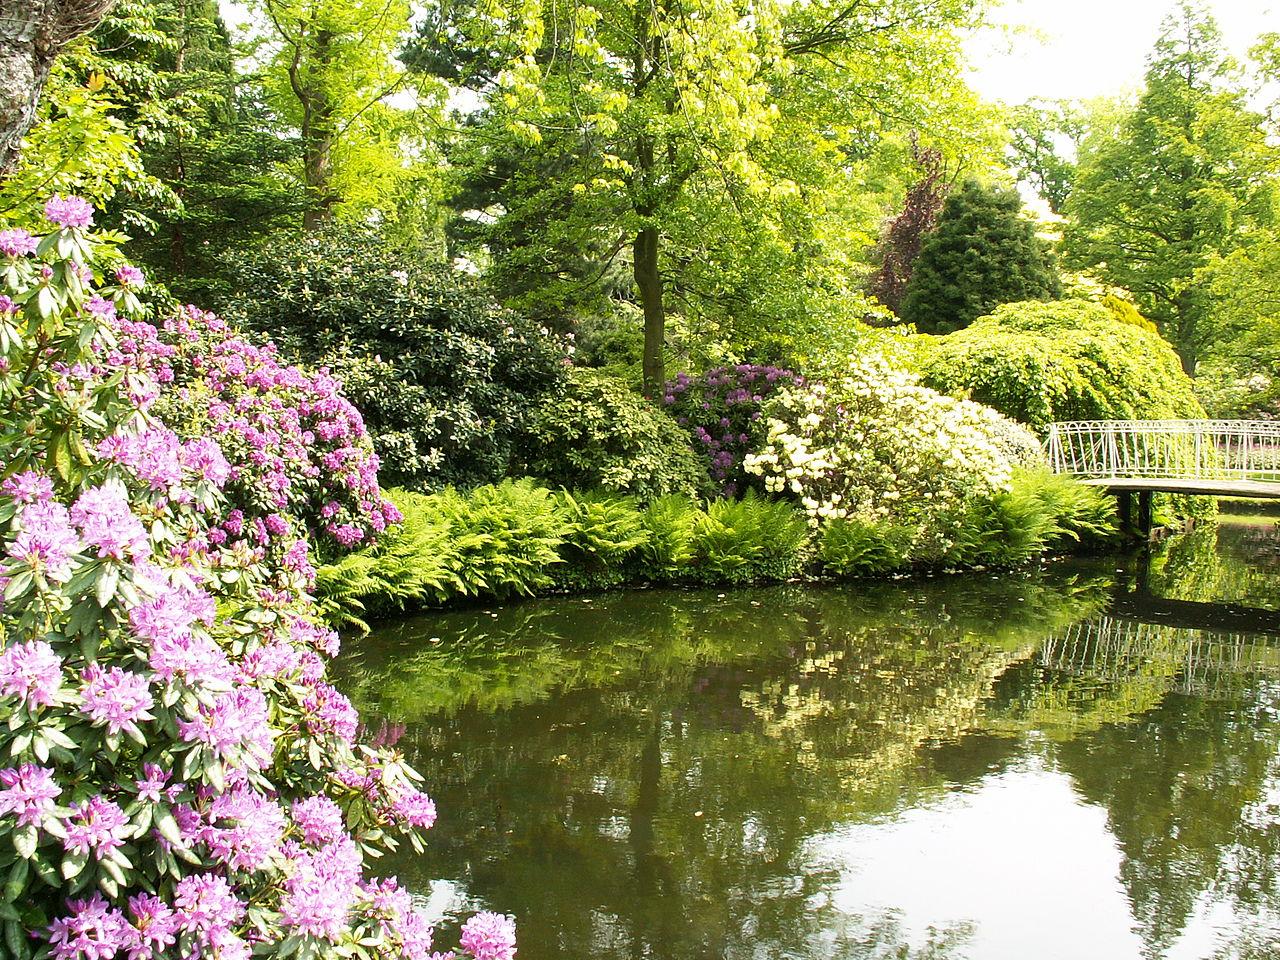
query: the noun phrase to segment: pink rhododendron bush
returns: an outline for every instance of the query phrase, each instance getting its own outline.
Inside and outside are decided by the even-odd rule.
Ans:
[[[0,955],[80,960],[277,957],[420,958],[431,956],[431,927],[396,881],[365,878],[365,859],[404,840],[417,846],[436,815],[414,772],[391,750],[362,741],[352,704],[323,679],[338,638],[319,623],[311,596],[310,541],[335,550],[370,540],[396,515],[377,490],[376,464],[359,418],[331,378],[292,369],[193,307],[163,318],[148,316],[143,275],[90,229],[93,211],[79,199],[56,198],[46,207],[47,236],[0,228],[0,319],[2,608],[0,612]],[[462,949],[478,960],[509,960],[515,951],[513,923],[499,914],[480,914],[463,927]]]

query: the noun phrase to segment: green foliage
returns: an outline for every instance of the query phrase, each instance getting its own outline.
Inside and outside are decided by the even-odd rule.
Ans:
[[[696,504],[685,497],[676,494],[653,499],[644,509],[641,520],[648,535],[647,542],[642,549],[641,577],[657,582],[677,582],[694,558],[693,527],[700,512]]]
[[[321,613],[332,626],[354,627],[365,633],[370,628],[364,618],[374,619],[428,604],[439,604],[466,592],[467,586],[461,575],[463,565],[448,516],[426,495],[395,489],[387,495],[403,515],[402,523],[385,531],[371,549],[343,555],[337,562],[317,565],[315,591]]]
[[[919,361],[925,383],[943,392],[965,394],[1023,423],[1042,428],[1055,421],[1101,419],[1167,419],[1204,417],[1204,412],[1172,348],[1155,333],[1120,319],[1104,306],[1080,300],[1066,300],[1049,303],[1029,302],[1004,305],[965,329],[942,337],[919,337]]]
[[[563,354],[560,344],[528,320],[496,306],[479,283],[448,268],[424,263],[416,253],[366,229],[337,228],[319,234],[281,243],[240,259],[235,268],[236,287],[224,311],[246,326],[270,333],[286,354],[312,364],[331,367],[362,414],[383,464],[383,483],[422,489],[452,484],[466,486],[495,481],[507,475],[513,444],[534,405],[561,377]]]
[[[1113,543],[1120,537],[1114,499],[1103,490],[1085,485],[1072,478],[1040,470],[1016,470],[1009,490],[972,502],[955,525],[953,544],[946,552],[943,562],[958,566],[1013,566],[1052,550],[1077,546],[1091,548]]]
[[[630,495],[646,500],[674,493],[697,498],[709,489],[707,469],[693,451],[687,434],[659,407],[628,389],[625,383],[595,371],[574,368],[556,391],[545,396],[530,416],[527,432],[521,443],[521,460],[524,471],[553,484],[579,489],[599,489]]]
[[[685,575],[698,582],[733,585],[766,580],[785,580],[801,571],[808,527],[804,514],[788,502],[762,498],[749,489],[741,499],[721,499],[710,502],[705,512],[694,516],[691,528],[692,567]]]
[[[874,577],[901,570],[906,562],[913,531],[906,527],[856,518],[837,518],[823,528],[818,544],[818,553],[824,571],[839,577]]]
[[[595,493],[577,494],[562,490],[558,495],[558,507],[561,517],[568,523],[568,530],[560,547],[560,554],[565,562],[556,571],[558,581],[566,586],[576,588],[600,588],[620,585],[627,576],[626,566],[649,542],[649,535],[638,507],[632,499]]]
[[[440,511],[449,525],[452,551],[458,556],[458,575],[467,596],[491,596],[500,599],[515,595],[531,595],[550,586],[554,583],[551,567],[562,562],[559,548],[573,528],[557,508],[556,495],[526,478],[479,487],[467,495],[449,488],[423,500],[423,505]]]
[[[948,197],[935,231],[925,239],[904,296],[899,315],[923,332],[944,333],[960,329],[1001,304],[1026,300],[1052,300],[1061,295],[1061,284],[1051,252],[1046,242],[1037,237],[1035,225],[1021,215],[1022,202],[1016,191],[987,187],[971,180]]]
[[[1165,22],[1147,70],[1145,88],[1134,110],[1126,117],[1116,136],[1093,145],[1082,157],[1077,185],[1067,209],[1071,217],[1065,237],[1069,262],[1096,270],[1104,279],[1134,292],[1142,312],[1153,319],[1178,351],[1190,371],[1218,338],[1218,296],[1197,274],[1217,255],[1227,255],[1249,236],[1276,224],[1276,173],[1280,168],[1280,151],[1268,141],[1262,118],[1247,107],[1248,93],[1231,59],[1226,55],[1216,23],[1202,9],[1185,2]]]

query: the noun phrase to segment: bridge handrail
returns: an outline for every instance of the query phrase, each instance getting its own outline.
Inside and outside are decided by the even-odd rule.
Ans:
[[[1232,479],[1280,483],[1280,421],[1202,420],[1068,421],[1050,425],[1047,452],[1053,471],[1089,478],[1149,478],[1195,480]]]

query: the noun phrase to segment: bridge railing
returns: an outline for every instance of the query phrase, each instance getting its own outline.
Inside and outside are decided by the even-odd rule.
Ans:
[[[1151,420],[1147,421],[1085,421],[1056,423],[1050,426],[1047,451],[1053,471],[1088,478],[1137,478],[1203,480],[1244,480],[1280,483],[1280,422],[1221,420]]]

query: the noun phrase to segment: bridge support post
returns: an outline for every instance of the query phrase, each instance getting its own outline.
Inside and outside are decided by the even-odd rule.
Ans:
[[[1121,534],[1128,535],[1134,530],[1133,523],[1133,496],[1130,491],[1115,491]]]
[[[1139,492],[1138,499],[1138,531],[1141,536],[1149,539],[1153,526],[1152,491],[1144,490]]]

